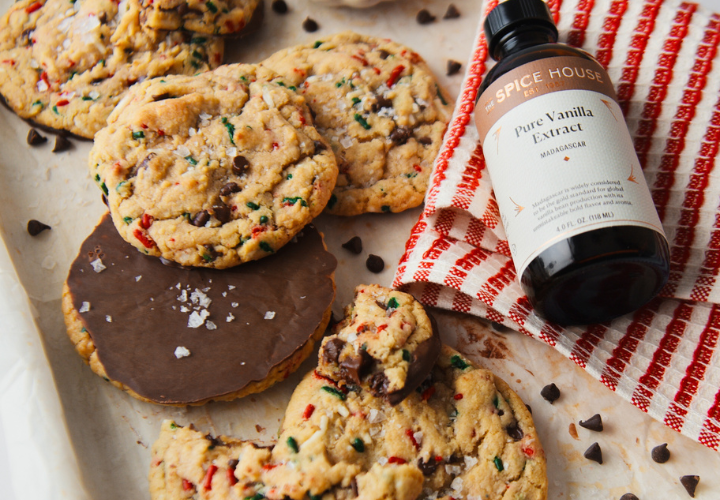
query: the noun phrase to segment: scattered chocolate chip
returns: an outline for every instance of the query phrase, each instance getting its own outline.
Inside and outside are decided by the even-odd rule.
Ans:
[[[210,213],[206,210],[202,210],[195,215],[192,220],[191,224],[198,227],[204,227],[207,222],[208,222],[210,218]]]
[[[459,18],[461,14],[457,8],[454,4],[450,4],[447,9],[443,17],[443,19],[452,19]]]
[[[378,52],[380,58],[384,60],[388,58],[390,54],[388,51],[381,49],[379,49]]]
[[[404,127],[396,127],[390,134],[390,139],[395,143],[400,145],[405,144],[411,135],[410,130]]]
[[[418,467],[421,471],[424,476],[429,476],[433,474],[436,470],[438,466],[438,462],[436,461],[435,457],[430,457],[426,463],[422,457],[418,461]]]
[[[323,142],[319,141],[314,141],[314,147],[316,152],[320,151],[324,151],[326,148],[325,144]]]
[[[220,195],[226,197],[232,194],[233,193],[239,192],[241,189],[237,183],[233,182],[230,182],[226,184],[220,189]]]
[[[379,273],[383,271],[385,266],[384,261],[382,258],[376,255],[370,254],[366,261],[366,265],[367,269],[374,273]]]
[[[235,469],[239,463],[239,460],[237,459],[230,459],[228,462],[228,468],[231,469]]]
[[[287,3],[283,0],[274,0],[271,5],[272,10],[276,13],[279,14],[284,14],[288,12],[288,7]]]
[[[53,153],[62,152],[69,150],[71,148],[72,144],[68,138],[63,135],[57,135],[55,140],[55,144],[52,150]]]
[[[632,493],[627,493],[620,497],[620,500],[639,500],[639,498],[635,495]]]
[[[369,353],[365,350],[361,350],[359,356],[349,356],[343,359],[340,363],[340,375],[343,380],[353,382],[356,384],[360,384],[362,378],[366,375],[368,370],[373,364],[373,359]]]
[[[356,236],[346,242],[342,244],[342,247],[354,254],[359,255],[362,251],[362,241],[360,237]]]
[[[36,236],[42,232],[51,228],[50,226],[43,223],[39,221],[33,219],[27,222],[27,232],[32,236]]]
[[[370,377],[369,383],[370,389],[374,396],[381,397],[387,394],[388,384],[389,386],[389,380],[383,372],[379,372]]]
[[[376,97],[376,102],[378,109],[388,108],[392,108],[393,106],[393,100],[380,95]]]
[[[428,137],[420,137],[422,138],[418,138],[417,140],[420,144],[427,145],[431,145],[432,143],[432,138]]]
[[[451,464],[461,463],[465,461],[464,460],[463,456],[453,453],[449,458],[447,461]]]
[[[388,308],[387,304],[384,303],[378,300],[375,301],[375,302],[377,306],[384,310],[387,310]]]
[[[230,221],[231,217],[231,208],[224,204],[217,204],[212,206],[212,211],[215,218],[219,221],[224,224]]]
[[[603,462],[602,453],[600,446],[597,442],[591,445],[584,453],[584,457],[588,459],[596,462],[600,464],[604,463]]]
[[[670,452],[667,447],[667,443],[664,443],[653,448],[651,452],[651,456],[654,462],[662,464],[665,463],[669,460],[670,456]]]
[[[551,383],[543,388],[541,391],[541,396],[545,399],[552,404],[560,397],[560,391],[554,383]]]
[[[330,339],[323,345],[322,350],[322,357],[324,361],[328,364],[337,364],[339,356],[346,342],[339,338],[335,337]]]
[[[210,441],[210,448],[213,448],[217,446],[221,446],[225,444],[223,442],[221,439],[214,437],[210,434],[204,435],[206,440]]]
[[[421,9],[416,16],[416,21],[422,25],[432,23],[437,18],[426,9]]]
[[[514,441],[518,441],[522,439],[524,435],[523,431],[520,428],[517,423],[507,426],[506,431],[507,433]]]
[[[189,7],[187,3],[183,2],[177,7],[177,11],[180,16],[183,16],[188,13],[189,9]]]
[[[459,62],[454,60],[448,60],[447,63],[447,76],[449,76],[457,74],[460,70],[463,64]]]
[[[685,475],[680,478],[680,481],[686,490],[690,497],[695,498],[695,491],[700,479],[698,475]]]
[[[504,333],[506,332],[510,329],[504,325],[500,323],[492,321],[490,326],[492,330],[499,333]]]
[[[310,17],[306,17],[302,24],[303,29],[308,32],[314,32],[318,30],[319,26],[317,22],[311,18]]]
[[[233,158],[233,163],[232,170],[235,175],[242,175],[249,166],[250,164],[248,160],[244,156],[238,155]]]
[[[48,139],[40,134],[36,129],[32,128],[28,131],[27,139],[27,143],[32,146],[37,146],[46,143]]]
[[[584,428],[597,432],[602,432],[603,430],[602,417],[598,414],[592,415],[592,417],[585,421],[579,421],[579,425]]]

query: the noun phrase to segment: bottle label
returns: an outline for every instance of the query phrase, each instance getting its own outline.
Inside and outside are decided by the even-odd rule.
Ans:
[[[475,118],[482,142],[484,155],[517,272],[520,278],[528,264],[543,251],[559,241],[592,230],[619,225],[651,228],[664,235],[661,224],[608,75],[597,62],[578,57],[562,56],[529,62],[501,76],[483,92],[476,105]]]

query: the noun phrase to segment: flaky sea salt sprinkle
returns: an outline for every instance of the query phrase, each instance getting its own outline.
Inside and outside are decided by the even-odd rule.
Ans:
[[[100,258],[98,258],[91,262],[90,263],[93,268],[94,272],[99,273],[105,270],[107,267],[105,266]]]
[[[175,349],[174,354],[177,359],[190,356],[191,352],[185,347],[183,346],[179,346]]]
[[[276,313],[273,311],[267,311],[264,316],[264,319],[268,320],[274,318]]]
[[[80,313],[84,313],[89,311],[91,306],[90,307],[90,303],[86,301],[83,301],[80,308],[78,311]]]

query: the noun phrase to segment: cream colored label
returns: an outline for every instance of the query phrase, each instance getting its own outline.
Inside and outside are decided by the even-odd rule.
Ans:
[[[651,228],[663,234],[662,227],[636,155],[620,107],[606,93],[593,90],[572,89],[547,93],[527,100],[508,110],[492,123],[483,139],[483,150],[516,268],[520,277],[528,264],[540,253],[560,240],[595,229],[619,225],[630,225]]]

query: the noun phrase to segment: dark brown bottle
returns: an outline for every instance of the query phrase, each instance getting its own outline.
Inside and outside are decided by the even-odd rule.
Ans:
[[[522,287],[538,314],[555,323],[565,325],[605,322],[640,308],[660,292],[669,276],[669,249],[609,78],[603,68],[587,52],[557,43],[558,33],[546,4],[540,0],[510,0],[497,6],[489,15],[484,24],[490,55],[498,61],[480,87],[476,107],[476,121],[493,185]]]

